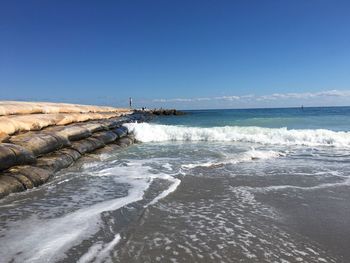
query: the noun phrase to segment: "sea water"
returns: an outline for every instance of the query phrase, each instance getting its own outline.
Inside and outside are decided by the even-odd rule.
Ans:
[[[72,167],[61,172],[49,183],[33,190],[11,195],[0,201],[0,262],[350,262],[350,141],[350,107],[336,107],[332,108],[222,110],[188,111],[185,116],[158,117],[149,123],[125,124],[139,142],[125,150],[99,155],[91,155]]]

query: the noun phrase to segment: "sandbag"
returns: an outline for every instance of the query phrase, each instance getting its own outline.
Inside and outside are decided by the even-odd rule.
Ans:
[[[118,137],[114,132],[110,131],[106,131],[102,132],[98,132],[92,135],[92,137],[101,140],[104,144],[108,144],[114,142],[117,138]]]
[[[22,114],[39,113],[40,111],[40,109],[35,107],[34,105],[31,105],[24,102],[0,102],[0,115],[5,115]]]
[[[87,140],[89,140],[93,142],[95,144],[96,148],[96,149],[104,147],[106,145],[103,143],[104,142],[96,138],[87,138]]]
[[[25,189],[22,183],[15,178],[7,175],[2,174],[4,175],[0,175],[0,198],[1,198],[11,193],[18,192],[26,190]]]
[[[119,127],[121,125],[119,119],[120,118],[111,118],[113,119],[108,119],[93,121],[90,123],[95,123],[99,124],[103,126],[104,130],[109,130]]]
[[[24,166],[17,166],[12,168],[8,171],[11,176],[22,175],[29,179],[35,187],[43,184],[49,180],[49,179],[53,174],[53,172],[49,170],[40,168],[41,167],[31,166],[26,165]],[[21,177],[16,176],[19,178]],[[24,184],[23,180],[22,183]]]
[[[4,170],[16,165],[30,164],[35,162],[36,160],[33,154],[26,149],[18,145],[16,145],[8,143],[3,143],[1,144],[0,145],[0,170]]]
[[[41,129],[51,125],[55,125],[59,119],[59,116],[58,116],[54,114],[47,115],[49,114],[32,114],[30,115],[9,116],[7,117],[12,119],[11,120],[15,121],[17,125],[19,125],[18,131],[22,131],[41,130]]]
[[[116,144],[124,148],[125,147],[127,147],[131,145],[132,143],[133,145],[133,139],[129,137],[123,137],[119,139],[116,142]]]
[[[60,121],[59,119],[56,123],[56,125],[65,125],[77,122],[82,122],[87,121],[92,119],[92,117],[90,115],[91,113],[82,114],[78,113],[71,113],[67,114],[60,114]]]
[[[80,154],[81,153],[73,149],[69,148],[64,148],[66,149],[62,149],[58,151],[58,152],[66,154],[71,156],[74,160],[75,161],[79,159],[82,155]]]
[[[0,115],[26,114],[41,113],[51,114],[49,113],[87,113],[91,112],[95,113],[100,112],[108,112],[129,113],[130,111],[129,109],[125,109],[110,107],[103,106],[85,105],[74,104],[62,103],[40,102],[34,102],[4,101],[0,101]]]
[[[66,138],[71,141],[74,141],[83,139],[91,136],[91,132],[89,130],[82,126],[74,125],[71,125],[67,126],[61,126],[51,127],[47,129],[44,130],[43,133],[53,133]]]
[[[20,130],[20,128],[18,124],[14,121],[7,117],[0,117],[0,132],[3,133],[8,134],[12,134]]]
[[[117,121],[119,122],[119,126],[120,125],[129,121],[129,120],[132,115],[127,115],[129,116],[125,116],[119,117]]]
[[[4,116],[0,117],[0,132],[3,132],[7,134],[13,134],[17,132],[23,131],[40,130],[48,126],[55,125],[60,119],[58,115],[52,114],[33,114],[29,115],[16,115]]]
[[[0,132],[8,134],[13,134],[17,132],[25,131],[40,130],[44,128],[49,126],[60,125],[67,125],[73,123],[79,123],[94,120],[107,120],[112,118],[119,117],[121,114],[117,112],[111,113],[70,113],[48,114],[40,114],[18,115],[12,115],[0,116]],[[113,121],[107,126],[114,126]],[[106,126],[100,124],[100,126]]]
[[[104,126],[102,124],[98,123],[90,122],[92,123],[76,124],[86,129],[90,131],[88,132],[94,133],[98,131],[100,131],[105,130]]]
[[[137,122],[138,120],[138,119],[137,115],[133,114],[134,115],[129,116],[129,120],[127,121],[132,122]]]
[[[3,170],[15,165],[16,165],[16,156],[15,154],[10,148],[3,144],[1,144],[0,147],[0,170]]]
[[[112,129],[116,128],[120,125],[119,121],[114,119],[115,120],[105,120],[105,127],[106,125],[109,130]]]
[[[81,154],[84,155],[82,154],[88,153],[100,148],[104,147],[105,145],[102,141],[92,137],[90,138],[84,139],[79,141],[73,142],[70,148],[71,148],[77,151]]]
[[[3,142],[8,142],[10,137],[9,135],[3,132],[0,132],[0,143]]]
[[[37,133],[30,132],[23,134],[10,137],[10,142],[24,147],[28,150],[32,151],[35,156],[39,156],[70,145],[70,142],[65,138],[56,134],[52,133]]]
[[[95,144],[90,140],[86,139],[78,141],[72,143],[70,147],[71,148],[77,151],[82,155],[86,153],[91,152],[96,148]]]
[[[38,158],[36,166],[40,168],[41,168],[55,172],[56,172],[64,168],[66,168],[73,164],[75,160],[74,159],[71,155],[63,152],[56,152],[43,157]]]
[[[119,137],[117,138],[121,138],[127,135],[128,133],[128,129],[126,127],[122,126],[120,127],[119,127],[115,129],[112,130],[112,132],[113,132]]]
[[[106,112],[108,113],[82,113],[84,114],[79,113],[59,114],[61,119],[56,122],[56,125],[64,125],[77,122],[83,122],[91,120],[96,120],[109,119],[115,117],[120,116],[120,113],[114,112],[115,113],[110,113]]]
[[[15,174],[10,174],[8,175],[15,178],[20,182],[21,182],[25,189],[32,189],[34,186],[34,184],[30,179],[23,175],[22,174],[14,173]]]
[[[126,136],[133,141],[131,142],[134,143],[136,142],[136,138],[134,134],[132,133],[130,133]]]
[[[31,152],[27,150],[23,147],[19,145],[16,145],[8,143],[9,144],[4,144],[6,145],[15,153],[17,160],[17,165],[21,165],[34,163],[36,162],[36,158],[34,156]]]

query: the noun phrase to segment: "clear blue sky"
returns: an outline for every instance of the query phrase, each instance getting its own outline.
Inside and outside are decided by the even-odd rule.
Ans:
[[[126,106],[128,96],[134,97],[135,106],[192,108],[297,106],[302,103],[306,105],[331,105],[350,104],[350,1],[304,0],[211,1],[149,0],[145,1],[127,0],[104,1],[44,0],[0,0],[0,99],[43,100]]]

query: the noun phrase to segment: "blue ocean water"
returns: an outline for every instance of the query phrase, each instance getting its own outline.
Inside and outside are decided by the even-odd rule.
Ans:
[[[195,141],[218,142],[234,142],[247,143],[247,146],[255,147],[264,145],[270,147],[271,145],[285,147],[301,146],[314,147],[326,147],[330,146],[339,149],[346,149],[350,148],[350,107],[329,107],[327,108],[302,108],[265,109],[223,110],[205,110],[187,111],[185,115],[179,116],[163,116],[155,118],[152,122],[143,124],[129,125],[129,129],[136,134],[137,139],[143,142]]]
[[[188,114],[174,118],[168,115],[154,120],[155,123],[173,125],[181,125],[203,127],[226,126],[254,126],[272,128],[277,128],[286,127],[290,129],[327,129],[335,131],[350,131],[350,107],[312,107],[308,108],[284,108],[262,109],[245,109],[211,110],[193,110],[183,111]]]
[[[305,107],[303,108],[282,108],[260,109],[242,109],[208,110],[195,110],[185,111],[188,115],[179,116],[175,118],[170,116],[161,117],[154,120],[155,123],[170,125],[180,125],[200,127],[233,126],[252,126],[272,128],[278,128],[285,127],[289,129],[328,129],[334,131],[350,131],[350,107]]]

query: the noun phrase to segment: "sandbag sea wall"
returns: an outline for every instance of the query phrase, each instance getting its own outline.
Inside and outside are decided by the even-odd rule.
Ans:
[[[117,108],[104,106],[88,105],[72,104],[64,103],[42,102],[36,102],[14,101],[0,101],[0,116],[17,115],[40,114],[46,114],[69,113],[106,113],[121,112],[125,112],[130,111],[129,109]]]
[[[38,130],[29,129],[6,134],[0,144],[0,198],[12,193],[23,191],[42,185],[55,175],[60,170],[68,167],[74,163],[85,154],[95,152],[106,150],[113,150],[126,147],[135,142],[133,135],[128,132],[127,128],[121,125],[127,122],[142,122],[150,119],[151,114],[147,112],[136,112],[123,116],[104,118],[97,119],[57,126],[56,124],[38,128]]]

